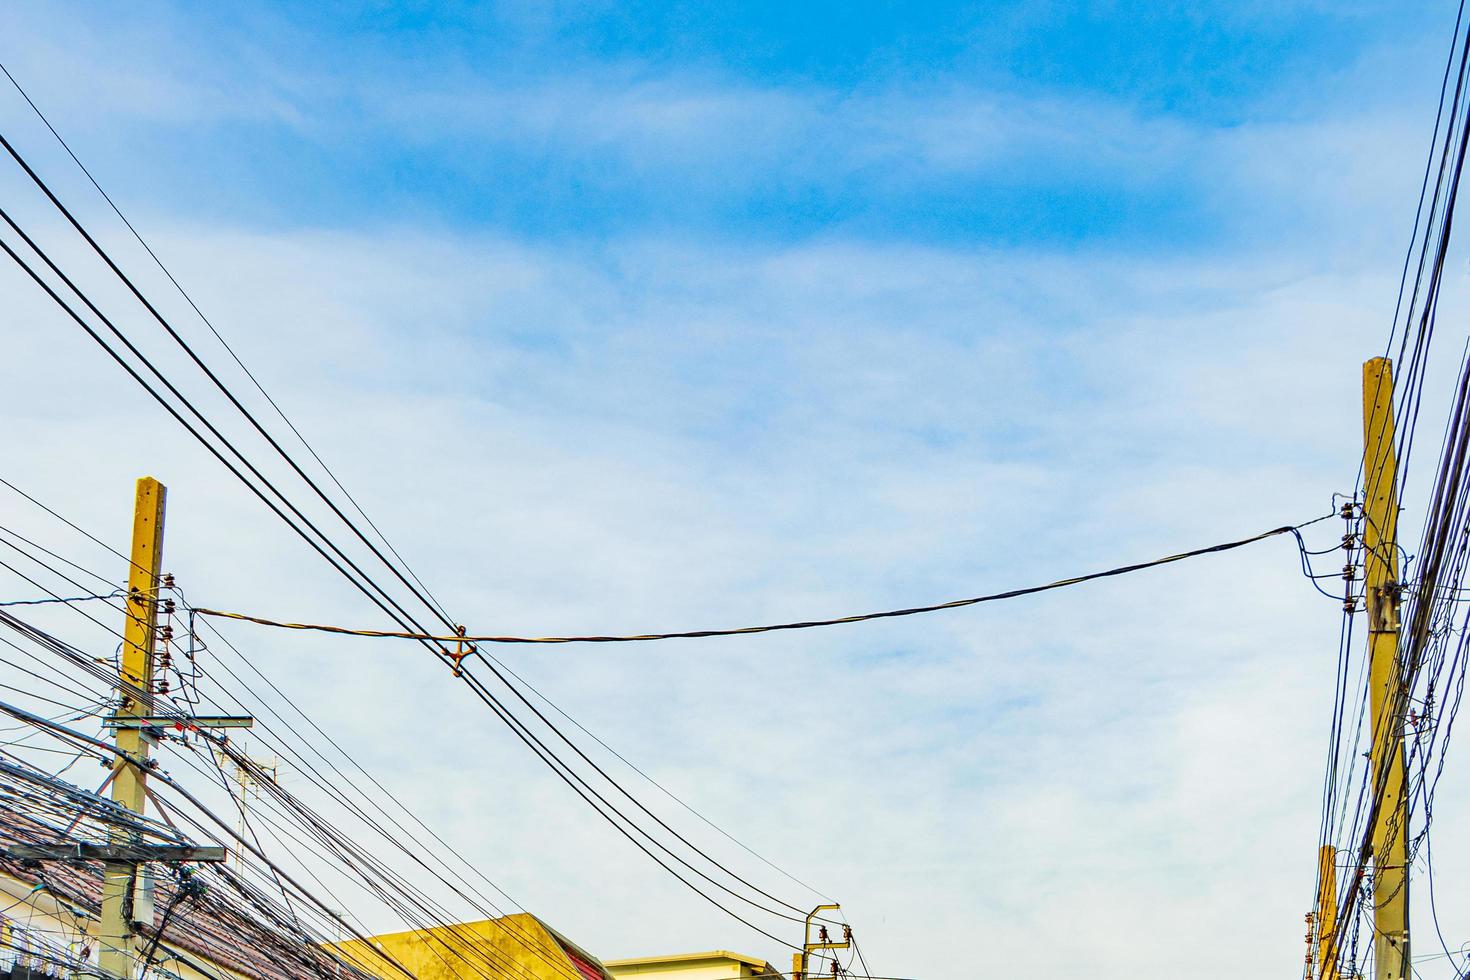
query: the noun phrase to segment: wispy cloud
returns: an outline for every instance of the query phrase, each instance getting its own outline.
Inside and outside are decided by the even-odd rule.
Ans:
[[[423,239],[386,248],[375,236],[236,236],[180,229],[160,242],[245,353],[451,606],[472,623],[524,631],[736,623],[958,595],[1151,555],[1323,510],[1352,449],[1354,365],[1381,330],[1366,301],[1380,286],[1309,277],[1270,290],[1281,269],[976,254],[840,245],[772,253],[631,246],[599,257],[506,243]],[[1296,579],[1289,544],[1109,586],[920,622],[754,642],[510,655],[518,669],[704,809],[849,902],[880,962],[920,976],[962,975],[932,930],[1014,951],[1046,976],[1090,955],[1098,972],[1165,971],[1197,948],[1186,922],[1231,918],[1260,935],[1243,964],[1293,956],[1310,857],[1318,704],[1333,611]],[[444,679],[405,662],[406,651],[234,633],[288,684],[300,656],[355,673],[343,696],[313,709],[535,908],[608,955],[674,946],[765,945],[691,906],[558,794],[467,704],[443,730],[415,725],[410,757],[377,739],[367,718],[443,716]],[[202,461],[156,424],[156,467],[174,488],[173,567],[214,602],[356,622],[366,615]],[[95,358],[78,349],[71,380],[113,423],[139,427],[152,415]],[[42,489],[84,429],[39,421],[13,464]],[[46,400],[56,351],[40,344],[12,362],[12,397]],[[89,487],[124,487],[137,464],[119,445],[88,449]],[[644,897],[623,912],[564,888],[593,867],[607,889]],[[104,494],[62,493],[63,502],[105,527],[119,522]],[[1141,968],[1127,936],[1140,917],[1167,924]],[[13,323],[18,335],[61,328],[38,308]],[[1080,922],[1068,943],[1049,939],[1058,913]],[[1175,298],[1204,284],[1217,298],[1201,309]],[[1293,371],[1308,349],[1320,370]]]
[[[253,185],[287,220],[201,219],[139,157],[103,140],[100,166],[141,198],[144,228],[228,337],[446,603],[472,627],[521,632],[728,625],[956,597],[1148,557],[1322,512],[1354,469],[1357,365],[1384,336],[1419,128],[1378,103],[1352,114],[1225,124],[1062,88],[1019,93],[955,78],[846,86],[620,58],[533,72],[451,66],[421,78],[329,71],[285,45],[254,64],[144,70],[113,125],[172,130],[190,161],[250,148]],[[1337,611],[1299,579],[1287,541],[1134,578],[935,618],[749,641],[506,653],[514,667],[689,801],[848,905],[878,971],[930,978],[971,976],[976,959],[1043,977],[1261,971],[1297,963],[1315,847],[1316,795]],[[229,632],[391,786],[532,908],[601,955],[729,946],[779,957],[772,945],[692,902],[582,808],[439,672],[399,647],[238,631]],[[176,431],[19,279],[3,271],[6,406],[26,434],[7,450],[19,482],[116,539],[126,526],[129,482],[145,466],[171,485],[170,564],[192,596],[219,605],[357,624],[370,613]],[[619,219],[590,233],[563,214],[549,231],[486,217],[472,194],[453,228],[412,208],[302,213],[293,197],[344,182],[272,169],[278,159],[353,163],[356,182],[430,166],[500,178],[485,162],[514,152],[527,161],[523,204],[552,181],[615,200]],[[1109,207],[1146,209],[1171,196],[1209,228],[1187,244],[1056,232],[1016,246],[988,225],[942,236],[852,215],[895,207],[884,188],[922,189],[898,205],[939,208],[975,184],[1038,181],[1099,185]],[[116,109],[82,61],[57,60],[70,82],[33,60],[32,72],[75,124]],[[770,206],[772,186],[784,202],[849,197],[804,231],[708,217]],[[62,548],[60,535],[0,495],[3,518]],[[142,258],[91,208],[133,270]],[[1470,899],[1444,875],[1441,910]],[[170,44],[172,26],[149,21],[147,43]],[[266,122],[300,141],[270,148]],[[1067,225],[1033,185],[1031,206]],[[1201,965],[1201,934],[1224,937]]]
[[[1221,239],[1260,238],[1264,215],[1241,212],[1268,206],[1278,222],[1331,220],[1331,204],[1412,162],[1416,127],[1396,115],[1402,102],[1379,93],[1357,105],[1336,98],[1308,116],[1277,99],[1259,99],[1249,125],[1141,102],[1125,94],[1022,85],[954,70],[927,75],[881,74],[854,86],[798,77],[745,76],[728,68],[629,55],[554,63],[449,50],[440,61],[381,49],[315,51],[303,33],[269,18],[251,25],[255,39],[203,55],[200,38],[182,16],[117,27],[76,21],[65,46],[24,10],[12,13],[17,30],[42,39],[8,56],[22,76],[40,84],[60,123],[94,151],[148,162],[118,173],[125,184],[171,193],[226,220],[345,225],[429,215],[469,230],[483,220],[527,234],[606,235],[674,228],[798,239],[837,227],[866,238],[1010,242],[1169,241],[1188,247]],[[1277,178],[1286,169],[1323,174],[1309,189]],[[1364,88],[1363,66],[1339,68],[1333,82]],[[1371,49],[1356,57],[1387,69],[1385,56]],[[187,137],[200,126],[214,134],[208,142]],[[102,91],[79,80],[109,77]]]

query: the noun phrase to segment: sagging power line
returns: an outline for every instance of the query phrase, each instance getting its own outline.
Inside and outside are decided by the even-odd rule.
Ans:
[[[53,284],[11,245],[0,239],[0,248],[94,341],[199,442],[278,517],[385,614],[404,628],[429,633],[405,604],[355,560],[236,444],[118,327],[9,214],[0,209],[0,215],[58,282]],[[598,779],[662,829],[668,825],[591,757],[527,697],[491,657],[479,656],[479,663],[506,693],[498,694],[479,676],[455,660],[442,644],[425,640],[426,649],[447,664],[481,702],[563,782],[630,841],[687,886],[758,933],[775,938],[696,887],[638,841],[642,838],[663,851],[636,814],[630,815],[590,781]],[[415,583],[416,575],[385,555],[305,471],[204,362],[2,134],[0,144],[122,284],[229,401],[333,514],[409,594],[448,627],[454,625]],[[772,897],[687,838],[677,836],[695,860],[709,865],[716,874],[729,875],[740,889],[753,888],[761,896]],[[569,761],[540,734],[538,727],[572,752]],[[779,898],[777,904],[795,912],[802,907]],[[75,297],[84,311],[61,295],[64,291]],[[674,857],[676,862],[689,868],[689,858]],[[696,870],[695,875],[706,879],[710,873]]]
[[[439,635],[280,621],[253,615],[195,606],[193,611],[199,615],[247,622],[267,627],[371,638],[389,638],[448,643],[546,644],[647,642],[676,639],[727,637],[837,626],[933,613],[1033,595],[1154,568],[1198,557],[1226,552],[1285,534],[1293,534],[1304,562],[1307,551],[1299,533],[1302,529],[1338,515],[1334,512],[1297,524],[1278,527],[1249,537],[1194,549],[1143,562],[1124,565],[1041,584],[923,606],[821,619],[757,626],[619,635],[519,636],[468,634],[464,632]],[[468,656],[474,651],[457,651],[453,656]]]

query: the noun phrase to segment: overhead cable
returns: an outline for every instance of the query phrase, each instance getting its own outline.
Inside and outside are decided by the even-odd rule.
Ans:
[[[1229,551],[1284,534],[1296,535],[1303,528],[1335,516],[1335,512],[1294,525],[1282,526],[1245,538],[1194,549],[1144,562],[1135,563],[1066,578],[1043,584],[928,605],[830,618],[745,627],[615,635],[520,636],[455,634],[445,635],[352,628],[332,625],[287,622],[241,613],[194,606],[193,611],[198,615],[237,620],[274,628],[376,638],[391,638],[444,643],[555,644],[582,643],[619,643],[733,636],[827,627],[932,613],[1031,595],[1078,585],[1100,579],[1119,576],[1197,557]],[[1299,549],[1304,549],[1298,536]]]

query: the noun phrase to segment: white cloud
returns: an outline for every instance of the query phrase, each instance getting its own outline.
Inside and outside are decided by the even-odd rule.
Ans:
[[[224,332],[447,605],[473,629],[528,633],[735,625],[957,597],[1150,557],[1314,515],[1351,479],[1356,454],[1357,364],[1382,346],[1400,228],[1362,230],[1348,208],[1400,218],[1409,180],[1378,162],[1401,130],[1310,123],[1206,133],[1091,105],[799,93],[635,77],[610,90],[579,77],[541,93],[495,93],[463,108],[472,133],[504,125],[519,139],[563,139],[647,164],[775,158],[815,130],[854,166],[883,166],[910,144],[927,169],[975,167],[1018,146],[1096,155],[1117,168],[1215,156],[1233,176],[1218,194],[1262,226],[1260,249],[1174,255],[926,246],[834,236],[792,245],[655,237],[555,244],[400,227],[256,232],[181,223],[160,203],[143,225]],[[1290,968],[1298,959],[1315,858],[1316,798],[1337,612],[1297,577],[1291,544],[1281,539],[1240,552],[1004,605],[830,631],[646,647],[503,651],[508,662],[650,772],[743,839],[845,901],[876,970],[929,978],[970,976],[975,959],[1038,976],[1128,977]],[[237,629],[228,632],[391,787],[528,906],[603,956],[710,947],[781,951],[693,901],[591,815],[449,679],[398,645]],[[172,487],[168,563],[196,601],[276,615],[379,626],[368,608],[244,494],[10,271],[4,271],[0,395],[17,430],[3,473],[115,542],[126,534],[131,478],[150,470]],[[630,779],[648,801],[783,896],[794,890]],[[81,544],[0,493],[0,520],[69,553]],[[1262,216],[1284,198],[1302,198],[1322,224],[1282,229]],[[390,120],[454,108],[453,94],[390,106]],[[1467,898],[1442,880],[1446,915]],[[1449,834],[1442,867],[1462,867]],[[1203,935],[1223,949],[1200,962]],[[223,355],[191,325],[214,364]]]
[[[597,257],[512,243],[326,235],[245,236],[177,228],[158,241],[229,336],[445,601],[474,628],[525,632],[737,624],[953,597],[1146,557],[1312,515],[1351,473],[1357,363],[1383,333],[1371,277],[1306,275],[1284,289],[1272,264],[1011,256],[838,244],[782,250],[667,249],[637,243]],[[1242,968],[1293,961],[1311,869],[1319,740],[1334,612],[1296,577],[1290,545],[1278,542],[1112,584],[937,617],[803,635],[642,648],[505,652],[537,685],[731,830],[849,903],[875,967],[926,977],[962,975],[952,942],[983,943],[999,961],[1058,976],[1084,959],[1100,975],[1161,973],[1195,954],[1194,922],[1240,930]],[[231,630],[278,680],[522,900],[606,955],[713,945],[780,951],[695,906],[592,817],[479,710],[406,648]],[[16,408],[67,402],[72,420],[33,419],[9,474],[118,539],[131,477],[144,465],[172,485],[171,565],[200,601],[296,617],[372,624],[370,613],[236,491],[26,293],[14,293],[6,390]],[[146,454],[97,432],[146,431]],[[1178,300],[1203,283],[1217,298],[1197,310]],[[1140,961],[1139,922],[1157,923]]]

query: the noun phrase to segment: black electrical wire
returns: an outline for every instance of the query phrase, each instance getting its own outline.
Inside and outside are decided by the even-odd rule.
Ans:
[[[525,943],[522,938],[516,935],[517,940],[522,942],[523,945],[526,945],[526,947],[534,952],[536,952],[544,957],[544,951],[540,951],[535,947]],[[500,955],[491,950],[489,955]],[[394,841],[396,844],[396,839],[390,837],[389,839]],[[563,968],[566,966],[564,964],[560,964],[561,968]],[[404,912],[404,909],[400,908],[399,912]],[[439,921],[443,921],[443,917],[441,916]],[[403,887],[401,884],[397,887],[401,888]],[[492,887],[497,887],[499,886],[494,886],[492,881]],[[257,846],[259,846],[259,842],[257,840]],[[498,909],[496,914],[499,914]],[[408,851],[404,853],[409,853]],[[385,837],[387,836],[389,835],[385,835]],[[443,880],[442,878],[441,876],[441,880]],[[460,893],[461,895],[464,893]],[[424,866],[427,867],[427,865]],[[418,862],[421,863],[423,862]]]
[[[418,585],[442,616],[446,616],[441,605],[308,441],[234,350],[133,224],[124,214],[6,66],[0,62],[0,69],[37,116],[150,257],[255,387],[353,507]],[[193,358],[203,368],[202,362]]]
[[[74,216],[56,196],[47,185],[7,140],[0,134],[0,142],[13,158],[51,202],[64,216],[73,227],[84,239],[93,250],[108,266],[137,298],[168,333],[185,351],[194,362],[209,378],[215,385],[250,422],[253,426],[288,463],[322,500],[332,509],[333,513],[349,527],[353,532],[372,552],[380,561],[387,565],[396,577],[406,586],[417,595],[413,586],[393,564],[389,562],[370,540],[352,522],[290,456],[238,399],[218,377],[198,356],[182,337],[178,333],[162,316],[158,311],[142,294],[128,277],[121,270],[106,252],[86,230]],[[239,452],[225,440],[191,404],[185,399],[178,392],[146,359],[101,313],[70,281],[44,254],[14,222],[10,220],[8,215],[4,215],[7,221],[20,234],[26,239],[28,245],[42,257],[57,275],[61,277],[67,284],[88,306],[96,315],[100,317],[137,357],[145,363],[153,372],[170,390],[175,396],[185,403],[204,424],[210,429],[213,434],[233,450],[251,471],[255,475],[264,483],[299,517],[324,541],[357,572],[368,582],[372,581],[356,564],[351,562],[342,551],[330,542],[311,522],[306,520],[299,510],[291,505],[289,501],[254,468]],[[721,870],[747,886],[752,888],[767,897],[773,897],[740,876],[731,871],[681,835],[676,835],[685,845],[690,847],[703,858],[709,861]],[[543,716],[540,716],[542,722],[550,728],[570,747],[585,759],[587,759],[586,755],[553,724]],[[608,781],[643,810],[653,816],[650,811],[628,793],[626,789],[615,781],[604,771],[599,768],[598,771],[601,776]],[[436,614],[447,626],[455,625],[438,610],[434,609],[434,603],[423,596],[419,596]],[[494,665],[489,664],[490,669],[504,685],[508,687],[524,701],[524,697],[498,673]],[[402,607],[392,600],[380,587],[373,583],[375,588],[387,598],[390,603],[403,612]],[[670,829],[660,818],[654,817],[665,829]],[[784,902],[780,903],[794,909],[796,907]],[[278,516],[285,517],[279,513],[279,509],[273,507],[277,512]],[[243,479],[236,470],[235,475]],[[385,541],[391,551],[393,547]],[[12,76],[11,80],[14,85],[15,81]],[[177,412],[173,414],[178,418]],[[340,565],[337,570],[341,571]],[[196,431],[196,438],[199,436]]]
[[[1402,367],[1406,351],[1413,350],[1407,371],[1401,372],[1399,386],[1404,392],[1392,417],[1401,420],[1397,449],[1399,464],[1394,490],[1399,491],[1407,476],[1415,429],[1422,402],[1422,381],[1437,308],[1439,289],[1470,128],[1462,116],[1470,32],[1461,43],[1464,3],[1457,14],[1453,43],[1441,87],[1440,104],[1409,250],[1406,257],[1394,319],[1394,333],[1398,332],[1398,315],[1403,306],[1409,268],[1416,250],[1420,258],[1399,344],[1399,362]],[[1417,680],[1426,643],[1436,643],[1429,630],[1439,618],[1434,608],[1441,598],[1436,579],[1442,572],[1447,526],[1459,526],[1462,520],[1438,504],[1440,523],[1426,522],[1426,541],[1433,545],[1419,550],[1429,557],[1417,596],[1411,595],[1405,618],[1410,625],[1408,643],[1419,651],[1408,654],[1405,698]],[[1359,873],[1350,876],[1339,904],[1336,929],[1329,940],[1336,955],[1343,954],[1338,934],[1349,921],[1356,930],[1355,910],[1365,851],[1356,856]],[[1376,825],[1383,787],[1369,787],[1369,774],[1365,767],[1350,837],[1357,839],[1359,821],[1366,817],[1367,833]],[[1448,113],[1445,109],[1451,71],[1458,48],[1460,65]],[[1439,155],[1439,172],[1427,211],[1424,206],[1435,155]],[[1332,811],[1331,798],[1336,783],[1330,772],[1324,793],[1324,818]],[[1346,666],[1340,657],[1338,689],[1345,690]],[[1453,582],[1464,572],[1462,564],[1447,571]],[[1428,683],[1431,691],[1439,668],[1431,665]],[[1360,486],[1377,484],[1378,473],[1371,473]],[[1441,496],[1448,474],[1442,463],[1440,478]],[[1445,140],[1438,139],[1442,123],[1448,118]],[[1334,708],[1334,718],[1341,716],[1341,698]],[[1375,733],[1383,724],[1383,719],[1373,719]],[[1337,759],[1341,747],[1334,745],[1332,758]],[[1397,710],[1395,697],[1385,708]],[[1422,244],[1418,233],[1423,222]],[[1421,755],[1421,769],[1428,760]],[[1324,822],[1324,838],[1330,827]]]
[[[0,214],[8,223],[24,237],[31,249],[41,256],[50,268],[67,283],[68,287],[81,298],[85,305],[104,321],[107,326],[122,339],[124,344],[157,376],[161,379],[163,383],[195,416],[199,418],[215,437],[225,443],[254,475],[284,502],[288,508],[329,547],[340,556],[343,562],[370,584],[384,597],[380,601],[366,586],[355,577],[347,572],[343,565],[331,556],[298,526],[287,517],[285,513],[258,488],[248,480],[244,476],[233,464],[229,462],[215,446],[211,443],[193,426],[144,379],[114,350],[106,342],[70,305],[57,294],[55,290],[38,275],[7,243],[0,241],[0,249],[4,250],[55,302],[97,342],[141,385],[202,444],[239,479],[244,483],[283,520],[336,568],[339,572],[345,576],[386,613],[392,618],[398,619],[400,614],[408,620],[404,625],[412,625],[422,627],[380,586],[373,582],[371,578],[336,546],[277,489],[250,463],[243,456],[235,447],[224,438],[212,424],[208,422],[198,410],[169,382],[161,374],[131,343],[121,336],[120,331],[108,320],[101,313],[91,301],[85,297],[42,251],[32,240],[11,221],[7,213],[0,209]],[[473,685],[476,696],[488,705],[492,703],[500,710],[496,710],[497,717],[509,725],[514,716],[483,684]],[[566,743],[585,758],[585,754],[563,733],[537,710],[537,714],[546,725]],[[493,665],[486,661],[487,665],[492,673],[524,701],[524,697],[500,675]],[[427,644],[443,661],[448,662],[449,655],[443,648],[436,645]],[[700,849],[694,848],[700,855],[713,864],[720,866],[718,862]],[[12,154],[17,156],[13,148],[0,135],[0,145],[4,145]],[[555,757],[554,752],[549,757],[538,754],[549,766]],[[466,671],[461,671],[462,678],[469,682],[472,676]],[[614,781],[613,785],[626,795],[632,796],[627,791]],[[634,825],[625,815],[618,813],[620,819],[628,821],[630,825]],[[738,876],[731,875],[750,887],[754,887]],[[610,778],[598,766],[599,772],[605,778]],[[696,893],[708,898],[710,898],[702,892],[695,888]]]
[[[195,606],[196,614],[246,622],[276,628],[375,638],[391,638],[435,642],[523,644],[618,643],[739,636],[827,627],[925,614],[1022,597],[1131,573],[1201,556],[1226,552],[1282,534],[1293,534],[1300,550],[1306,549],[1298,530],[1335,516],[1331,513],[1298,524],[1279,527],[1245,538],[1190,550],[1161,558],[1079,575],[1047,583],[934,604],[831,618],[722,629],[706,629],[621,635],[535,636],[477,635],[441,635],[361,629],[321,624],[295,623]],[[1314,578],[1304,561],[1303,572],[1308,579]],[[495,666],[482,656],[483,661],[494,670]],[[1335,601],[1340,597],[1323,592]]]
[[[525,943],[523,939],[517,935],[515,938],[516,938],[523,943],[522,944],[527,946],[527,948],[533,950],[533,952],[537,952],[541,954],[540,955],[544,956],[544,952],[539,950],[535,947]],[[387,839],[391,842],[397,844],[401,847],[402,845],[398,842],[397,838],[393,836],[386,833],[384,833],[385,840],[386,839]],[[501,889],[492,882],[488,882],[488,878],[487,881],[490,885],[503,893],[503,889]],[[359,811],[360,815],[371,823],[371,818],[367,817],[365,814],[361,814],[361,811]],[[320,783],[323,787],[324,788],[329,790],[330,792],[330,786],[324,783]],[[54,571],[52,572],[56,574],[60,575],[63,573],[57,572],[54,568],[49,570]],[[462,892],[458,892],[462,897],[466,897],[468,896],[464,896]],[[497,908],[496,912],[497,914],[501,914]],[[255,672],[259,673],[258,668]],[[86,569],[82,569],[80,570],[87,571]],[[299,708],[295,709],[299,712]],[[372,824],[376,827],[378,825],[374,824]],[[404,853],[412,853],[410,852],[404,851],[406,852]],[[381,828],[378,828],[381,833]],[[441,875],[440,877],[442,881],[443,880]],[[228,645],[228,641],[226,640],[227,645]],[[247,659],[245,662],[249,662]],[[427,869],[427,865],[423,865],[426,867]],[[493,903],[491,903],[491,904],[493,908]],[[339,746],[339,751],[341,751],[340,748]],[[422,864],[421,860],[419,863]],[[483,874],[481,876],[483,879]],[[34,557],[33,560],[35,560]],[[400,805],[401,807],[401,802]]]
[[[164,771],[151,769],[149,777],[163,783],[182,797],[212,824],[258,860],[270,866],[295,889],[298,895],[314,904],[321,913],[353,933],[354,938],[364,943],[367,948],[410,980],[414,980],[414,975],[390,954],[370,943],[369,937],[357,932],[334,911],[301,886],[269,857],[257,849],[196,797]],[[110,753],[129,766],[134,764],[126,754],[111,744],[49,721],[43,717],[4,702],[0,702],[0,712],[53,732],[60,738],[79,744],[90,745]]]
[[[45,182],[41,180],[37,174],[30,167],[12,146],[0,136],[0,142],[3,142],[5,148],[9,151],[11,155],[16,161],[20,165],[43,192],[57,209],[65,216],[72,225],[83,237],[93,249],[106,263],[109,267],[124,283],[129,289],[136,297],[149,311],[154,317],[165,329],[170,335],[185,351],[201,370],[203,370],[206,374],[215,384],[219,389],[235,406],[239,410],[244,414],[251,423],[260,433],[272,446],[292,467],[311,487],[324,502],[331,508],[338,518],[342,520],[365,545],[372,551],[375,556],[387,566],[394,575],[396,577],[407,587],[418,596],[418,591],[413,584],[408,581],[395,565],[387,560],[372,542],[372,541],[368,539],[366,535],[361,532],[353,523],[337,506],[330,498],[327,494],[324,493],[321,489],[301,468],[291,457],[270,434],[259,422],[243,405],[228,388],[227,386],[223,384],[215,374],[205,364],[189,346],[183,339],[163,317],[159,314],[157,310],[142,294],[134,285],[131,281],[112,260],[106,253],[97,243],[92,237],[81,225],[75,218],[71,213],[50,190],[50,188],[46,186]],[[157,258],[156,254],[154,254],[151,248],[148,248],[147,243],[142,241],[141,236],[137,235],[136,229],[133,228],[131,224],[126,221],[126,218],[123,218],[124,221],[133,232],[140,242],[159,265],[170,279],[174,281],[175,286],[179,288],[181,293],[183,293],[182,289],[174,278]],[[419,598],[424,601],[427,606],[438,615],[441,620],[445,622],[446,625],[454,625],[443,615],[442,610],[436,609],[436,604],[432,600],[432,596],[419,595]],[[397,603],[389,597],[387,595],[383,590],[372,581],[371,578],[362,573],[362,570],[349,560],[348,559],[348,564],[352,565],[355,571],[363,575],[364,578],[368,583],[373,585],[378,591],[384,595],[392,605],[397,606]],[[53,126],[51,128],[49,121],[46,121],[43,114],[41,117],[48,127],[62,144],[78,165],[81,166],[80,160],[76,159],[75,154],[71,152],[70,147],[66,146],[65,141],[60,138],[59,134],[57,134]],[[546,719],[545,719],[543,715],[542,722],[548,724],[559,737],[569,745],[571,745],[575,748],[577,747],[567,739],[564,733],[563,733]],[[19,85],[15,81],[14,76],[10,76],[13,84],[16,84],[17,89],[20,90],[22,95],[26,98],[27,102],[31,104],[32,108],[35,109],[38,115],[41,115],[39,110],[26,94],[23,89],[20,89]],[[331,544],[330,540],[323,535],[312,526],[315,533],[322,537],[325,542],[333,547],[333,550],[338,552],[338,554],[346,560],[346,556],[337,548]],[[327,470],[329,476],[332,476],[333,481],[337,483],[339,489],[342,489],[343,493],[347,495],[349,500],[352,500],[351,495],[346,492],[345,488],[342,488],[340,482],[336,480],[335,476],[330,473],[330,470]],[[219,337],[218,331],[214,330],[213,325],[208,323],[207,318],[204,318],[202,312],[200,312],[201,319],[202,317],[211,329],[220,340],[223,345],[223,337]],[[700,856],[718,865],[718,862],[714,862],[712,858],[701,850],[696,847],[694,848],[700,855]],[[101,188],[93,178],[92,180],[91,174],[87,172],[85,167],[82,167],[83,171],[97,188],[101,193],[102,189]],[[384,544],[388,547],[391,552],[393,550],[394,556],[398,558],[401,563],[402,559],[401,556],[392,548],[391,544],[384,539]],[[371,525],[372,523],[365,513],[363,513],[361,508],[357,506],[355,501],[356,500],[352,501],[354,506],[363,517]],[[495,671],[493,666],[491,666],[492,673],[495,673],[498,679],[499,679],[508,686],[512,686],[507,683],[504,678],[499,676],[498,672]],[[114,211],[117,211],[116,206],[106,194],[102,192],[105,199],[107,199],[109,204],[113,207]],[[195,305],[196,312],[198,312],[197,305],[193,304],[193,301],[187,295],[187,293],[184,293],[185,298],[189,301],[191,305]],[[628,795],[626,790],[622,787],[614,782],[615,786],[626,795]],[[173,412],[171,406],[166,405],[175,416],[177,418],[182,422],[182,418],[178,416],[177,412]],[[285,519],[283,514],[280,513],[279,509],[273,506],[272,509],[276,511],[278,515]],[[747,885],[749,887],[755,887],[748,882],[743,879],[739,879],[742,883]],[[289,419],[285,419],[288,425],[295,431],[295,427],[291,424]],[[259,387],[259,383],[251,374],[251,380]],[[730,871],[722,866],[719,867],[728,874],[732,874]],[[237,472],[239,471],[234,471],[237,478],[241,478],[243,482],[243,477]],[[611,781],[610,777],[608,777],[606,773],[600,773],[603,777],[608,779]],[[345,575],[345,571],[339,566],[337,566],[339,572],[341,572]],[[382,535],[381,532],[380,533],[374,525],[374,529],[378,534],[381,539]],[[311,450],[309,444],[307,447],[309,451],[311,451],[313,456],[316,456],[315,452]],[[359,589],[363,587],[359,584],[356,580],[353,580],[355,585],[358,585]],[[276,491],[274,487],[271,487],[272,491],[277,493],[278,496],[280,496],[278,491]],[[419,578],[415,575],[413,575],[414,580],[417,582]],[[686,845],[693,847],[686,839],[685,841]],[[289,501],[286,501],[284,497],[280,498],[285,502],[289,505]],[[137,377],[136,372],[131,372],[131,368],[129,373],[133,373],[136,379]],[[135,355],[141,357],[141,355],[137,354],[136,348],[134,350]],[[12,258],[17,258],[13,252],[12,254]],[[199,433],[195,432],[196,438],[199,438],[198,434]],[[482,698],[484,694],[488,694],[488,692],[482,692]],[[321,549],[318,546],[317,550],[321,553]],[[403,611],[401,606],[397,608],[401,611]],[[123,217],[118,210],[119,217]],[[325,464],[322,464],[325,471],[326,469]],[[234,356],[233,351],[230,351],[231,355]],[[129,344],[128,345],[131,349],[133,345]],[[284,413],[281,413],[283,418],[285,418]],[[36,278],[33,272],[32,273],[33,278]],[[317,457],[319,463],[321,462],[319,457]],[[258,490],[256,490],[258,496],[260,495]],[[381,607],[383,603],[377,603]],[[7,70],[6,74],[9,76],[9,72]],[[244,368],[243,362],[240,366]],[[252,484],[251,488],[254,490],[255,489]],[[225,344],[226,348],[229,349],[227,344]],[[276,406],[279,413],[279,406]],[[306,440],[302,440],[304,445]],[[290,508],[295,511],[295,507]],[[238,357],[236,357],[237,362],[239,361]],[[245,373],[249,374],[248,369]],[[296,435],[300,436],[299,431]],[[115,359],[117,359],[115,353],[114,354]],[[213,447],[210,447],[213,453]],[[265,481],[269,487],[268,481]],[[312,542],[314,547],[315,547],[314,541]],[[76,291],[74,287],[73,286],[73,291]],[[54,295],[53,293],[53,298],[57,298]],[[221,456],[221,461],[224,461],[222,457]],[[296,511],[299,516],[300,512]],[[409,574],[412,575],[411,569]],[[419,581],[420,586],[423,584]],[[112,353],[110,349],[108,353]],[[269,400],[269,396],[267,395],[267,399]],[[215,455],[219,455],[216,451]],[[234,467],[230,467],[233,471]],[[253,470],[253,466],[249,468]],[[265,499],[263,495],[261,499]],[[307,522],[309,526],[311,522]],[[511,690],[515,690],[513,686]],[[519,695],[519,691],[515,692]],[[739,878],[739,876],[735,876],[733,877]],[[49,287],[47,292],[50,292]],[[166,384],[167,384],[166,379],[164,379]],[[272,399],[272,404],[275,404]],[[37,280],[39,283],[40,281],[38,278]],[[124,338],[124,342],[127,343],[125,339]],[[122,363],[120,359],[119,358],[119,362]],[[299,534],[301,532],[297,529]],[[323,553],[325,558],[327,556]],[[335,565],[337,563],[331,562]],[[247,482],[247,486],[249,481],[244,481]],[[268,500],[265,502],[270,503]],[[9,251],[8,247],[6,251]],[[30,271],[27,267],[27,271]],[[42,284],[44,288],[44,283],[42,283]],[[207,421],[205,425],[208,425]],[[218,434],[216,431],[216,437]],[[259,476],[258,472],[256,475]],[[174,393],[177,395],[177,392]],[[209,427],[212,429],[212,426]],[[88,305],[90,306],[90,302]],[[93,309],[95,310],[95,306]],[[98,315],[100,316],[100,312]],[[171,385],[168,387],[172,387]],[[288,520],[288,524],[290,523]],[[329,561],[331,560],[329,557]],[[646,808],[642,808],[646,810]]]

